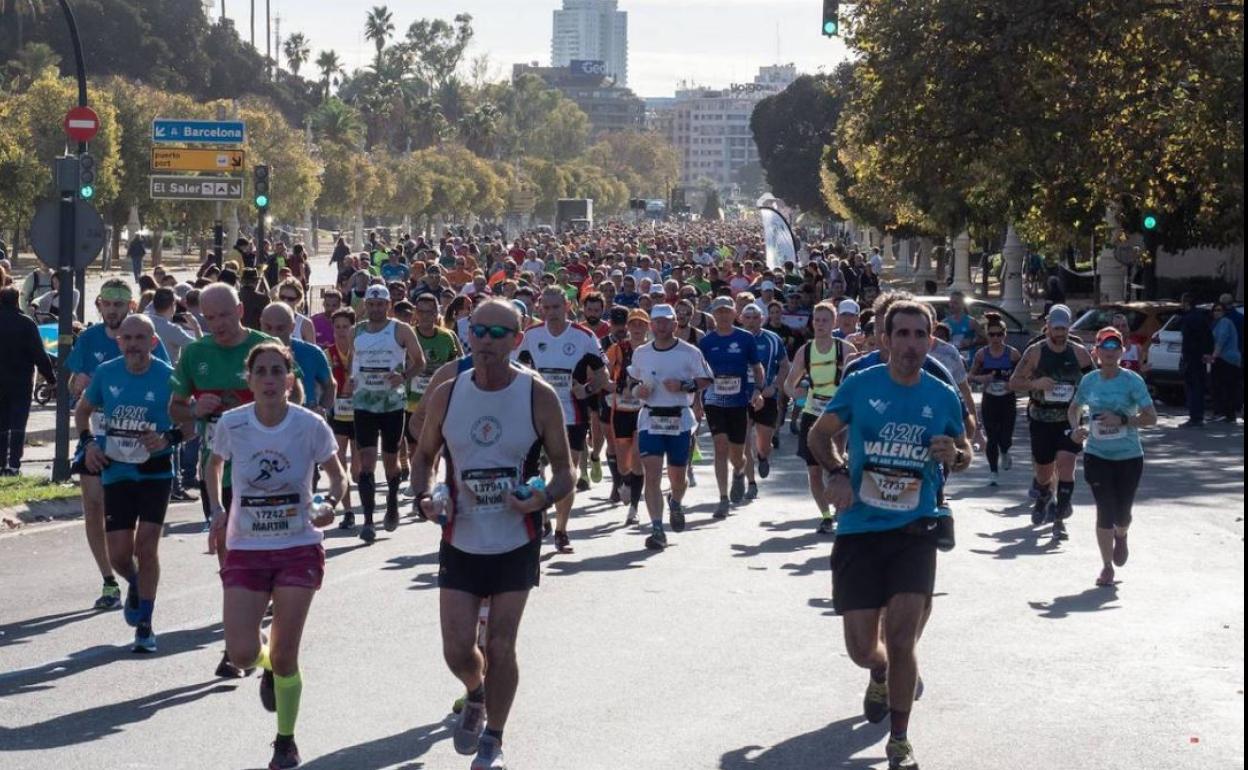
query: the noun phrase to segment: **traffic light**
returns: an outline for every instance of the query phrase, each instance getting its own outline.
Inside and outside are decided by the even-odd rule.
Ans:
[[[840,31],[839,18],[839,0],[824,0],[823,5],[823,11],[822,34],[827,37],[833,37],[838,36]]]
[[[1142,215],[1141,222],[1144,231],[1148,233],[1153,233],[1158,229],[1159,223],[1159,217],[1155,214],[1150,212],[1146,212]]]
[[[93,196],[95,191],[96,171],[96,161],[92,155],[85,153],[78,156],[78,167],[79,171],[78,190],[79,197],[84,200],[90,200]]]
[[[269,204],[269,183],[270,175],[268,165],[256,165],[253,170],[254,194],[254,201],[257,208],[266,209]]]

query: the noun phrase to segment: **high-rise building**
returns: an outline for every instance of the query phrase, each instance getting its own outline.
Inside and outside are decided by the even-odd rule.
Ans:
[[[566,67],[577,61],[602,61],[608,74],[620,86],[627,86],[627,12],[618,10],[617,0],[563,0],[563,9],[553,11],[553,29],[551,49],[551,63],[553,67]]]
[[[513,80],[527,74],[536,76],[577,104],[589,119],[593,132],[638,131],[645,127],[645,104],[630,89],[617,85],[610,76],[603,73],[603,62],[579,60],[577,67],[539,67],[537,63],[513,65]]]

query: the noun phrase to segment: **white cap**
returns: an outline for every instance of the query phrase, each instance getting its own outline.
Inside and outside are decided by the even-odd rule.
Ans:
[[[764,310],[758,303],[748,303],[741,309],[740,314],[742,316],[749,314],[756,314],[762,316],[766,315]]]
[[[652,307],[650,313],[650,319],[653,320],[664,318],[669,319],[675,319],[675,315],[674,310],[671,305],[665,303],[663,304],[657,304]]]
[[[364,300],[371,300],[380,299],[388,301],[391,299],[389,291],[386,286],[379,284],[372,284],[365,290]]]
[[[860,311],[860,307],[857,302],[851,299],[844,299],[838,306],[838,314],[845,315],[859,315]]]
[[[775,291],[776,287],[775,283],[771,281],[763,281],[760,287],[760,290],[765,291],[770,290]]]

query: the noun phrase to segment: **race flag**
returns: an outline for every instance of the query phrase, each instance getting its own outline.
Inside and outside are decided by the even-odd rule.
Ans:
[[[772,269],[782,267],[786,261],[797,261],[797,249],[796,240],[787,220],[780,210],[780,201],[771,196],[765,196],[758,201],[758,212],[763,229],[767,262]]]

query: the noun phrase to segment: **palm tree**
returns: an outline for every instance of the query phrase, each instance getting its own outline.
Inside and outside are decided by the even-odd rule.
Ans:
[[[8,63],[8,70],[13,80],[14,87],[20,90],[28,86],[46,69],[56,70],[59,66],[61,58],[48,44],[39,42],[33,42],[18,50],[15,57]]]
[[[316,60],[315,65],[321,73],[321,80],[323,88],[323,100],[329,100],[331,80],[342,71],[341,61],[335,51],[331,50],[321,51]]]
[[[331,98],[314,110],[311,116],[313,130],[319,142],[330,142],[349,147],[356,147],[359,143],[363,127],[357,110],[336,98]]]
[[[381,55],[388,39],[395,31],[392,13],[385,5],[373,7],[368,13],[365,26],[365,37],[373,42],[377,51],[378,68],[380,68]]]
[[[300,67],[308,61],[311,52],[306,38],[302,33],[297,32],[289,36],[283,43],[283,52],[293,75],[298,76]]]
[[[25,46],[24,36],[24,17],[28,15],[33,19],[38,14],[43,11],[43,0],[13,0],[13,7],[16,18],[16,32],[15,49],[20,50]],[[0,0],[0,15],[6,11],[8,3],[4,0]]]

